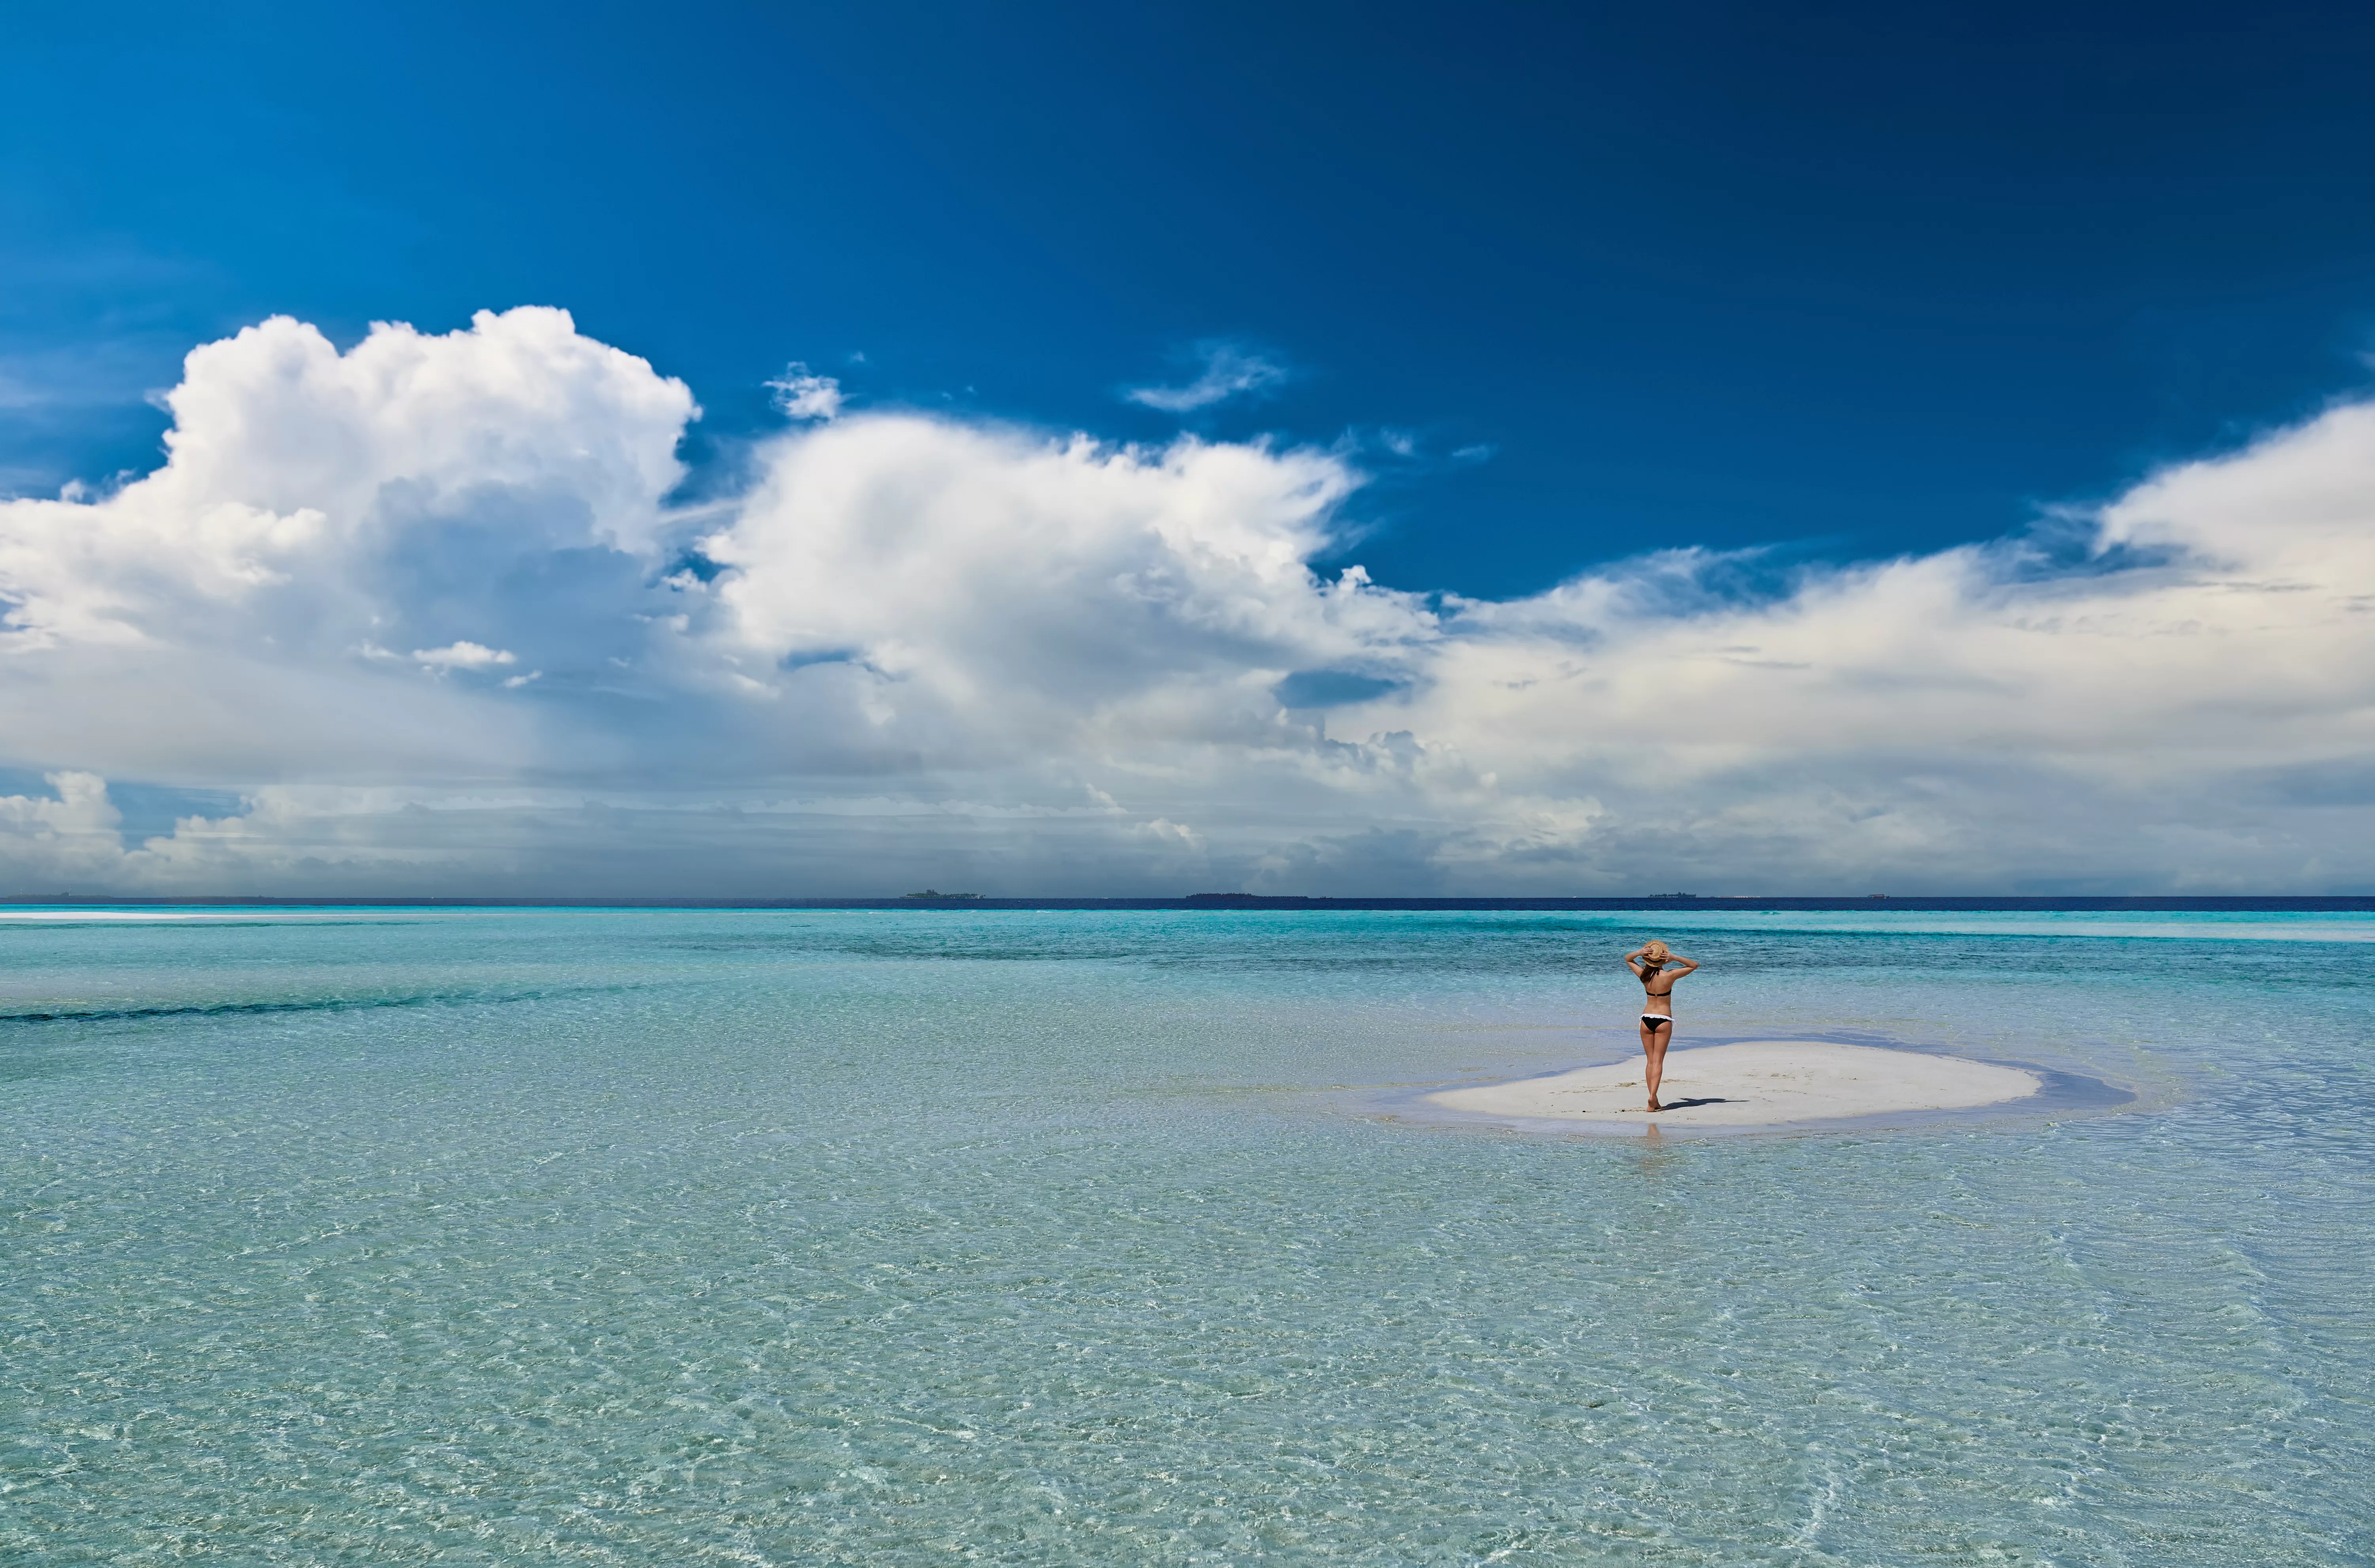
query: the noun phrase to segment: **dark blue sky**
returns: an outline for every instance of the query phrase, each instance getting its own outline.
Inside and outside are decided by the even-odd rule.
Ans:
[[[344,341],[382,317],[443,331],[479,308],[547,302],[694,386],[709,455],[771,420],[762,383],[796,358],[844,377],[853,401],[941,407],[1155,439],[1180,420],[1120,401],[1117,388],[1188,374],[1171,359],[1200,340],[1234,339],[1295,370],[1275,395],[1188,417],[1216,434],[1368,442],[1381,482],[1359,505],[1377,531],[1353,553],[1394,585],[1508,595],[1658,543],[1777,544],[1833,558],[1931,546],[2015,529],[2043,503],[2104,495],[2159,461],[2214,449],[2364,387],[2375,317],[2375,11],[2335,6],[1872,6],[868,5],[12,7],[0,64],[0,466],[18,491],[153,462],[162,417],[141,403],[192,344],[276,312],[316,321]],[[1413,460],[1384,450],[1388,431],[1417,438]]]

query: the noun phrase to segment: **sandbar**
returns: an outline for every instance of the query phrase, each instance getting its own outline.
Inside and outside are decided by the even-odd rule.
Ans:
[[[1670,1109],[1655,1114],[1646,1112],[1642,1057],[1542,1077],[1437,1092],[1425,1097],[1436,1104],[1471,1114],[1586,1123],[1742,1127],[1826,1121],[1898,1113],[1971,1109],[2020,1100],[2038,1093],[2044,1085],[2038,1074],[2018,1068],[1931,1054],[1825,1042],[1763,1041],[1672,1050],[1666,1057],[1660,1096]]]

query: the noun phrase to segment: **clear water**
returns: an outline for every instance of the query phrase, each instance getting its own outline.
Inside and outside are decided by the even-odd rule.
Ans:
[[[2338,1564],[2375,1551],[2375,1345],[2369,1303],[2375,920],[2341,916],[1944,915],[1280,914],[723,913],[549,911],[0,920],[5,1385],[0,1385],[0,1559],[12,1563],[1810,1563]],[[1920,1129],[1699,1140],[1530,1138],[1399,1124],[1361,1111],[1384,1088],[1612,1058],[1635,996],[1613,955],[1657,933],[1708,965],[1681,988],[1684,1041],[1845,1032],[2083,1071],[2139,1091],[2128,1112]]]

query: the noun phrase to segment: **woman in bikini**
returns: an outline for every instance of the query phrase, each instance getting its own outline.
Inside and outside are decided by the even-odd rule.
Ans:
[[[1624,958],[1627,966],[1645,986],[1644,1008],[1639,1017],[1640,1032],[1647,1063],[1648,1110],[1654,1113],[1664,1110],[1659,1100],[1664,1056],[1672,1036],[1673,1023],[1672,992],[1674,983],[1700,966],[1695,961],[1671,952],[1662,940],[1652,940]]]

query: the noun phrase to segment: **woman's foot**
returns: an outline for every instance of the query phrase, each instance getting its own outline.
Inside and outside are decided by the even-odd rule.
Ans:
[[[1648,1103],[1647,1110],[1652,1113],[1661,1112],[1666,1108],[1659,1101],[1652,1100]]]

